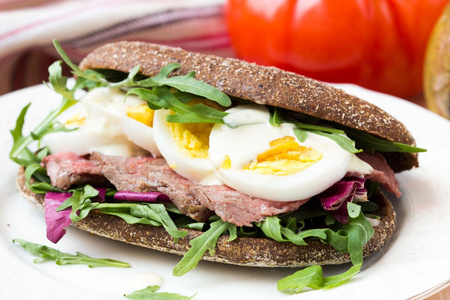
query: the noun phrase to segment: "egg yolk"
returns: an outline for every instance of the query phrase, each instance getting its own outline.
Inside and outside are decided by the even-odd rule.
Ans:
[[[225,155],[225,157],[220,167],[223,169],[231,169],[231,160],[229,156],[227,155]]]
[[[65,126],[68,127],[77,126],[81,126],[85,124],[86,116],[85,116],[82,114],[77,113],[77,114],[74,115],[65,122]]]
[[[139,105],[129,106],[127,108],[127,116],[146,125],[151,127],[153,126],[154,110],[150,109],[146,104],[141,104],[143,105]]]
[[[257,159],[244,167],[244,169],[261,174],[283,176],[292,175],[305,169],[320,160],[323,155],[318,151],[309,147],[302,146],[297,143],[294,137],[290,136],[286,136],[270,142],[270,148],[262,153],[258,154]]]
[[[186,157],[193,158],[208,158],[209,141],[209,137],[214,124],[204,123],[169,123],[169,127],[174,139],[180,150]]]

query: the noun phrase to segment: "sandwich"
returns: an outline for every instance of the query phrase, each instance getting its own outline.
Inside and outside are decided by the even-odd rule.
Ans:
[[[363,259],[379,250],[392,236],[395,230],[395,212],[385,193],[394,198],[402,195],[394,173],[418,167],[418,153],[425,150],[417,147],[412,136],[402,123],[376,106],[324,83],[272,67],[265,67],[235,59],[201,54],[161,45],[138,42],[116,42],[99,47],[85,57],[78,66],[72,63],[57,41],[54,45],[77,79],[72,87],[62,73],[62,60],[49,66],[49,87],[63,96],[60,106],[51,112],[29,136],[23,136],[22,129],[28,106],[23,109],[12,132],[14,144],[9,157],[21,165],[17,180],[19,191],[28,199],[44,210],[49,240],[56,243],[70,225],[97,235],[135,245],[184,256],[174,268],[174,275],[180,276],[195,268],[200,260],[254,267],[308,267],[351,262],[354,274],[360,269]]]

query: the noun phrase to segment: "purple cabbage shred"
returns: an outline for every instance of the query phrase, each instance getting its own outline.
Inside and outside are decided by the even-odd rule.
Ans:
[[[70,216],[71,210],[70,208],[58,212],[57,209],[63,202],[73,195],[70,193],[47,192],[45,196],[45,219],[47,227],[46,231],[47,237],[51,242],[56,243],[64,236],[66,232],[65,228],[70,226],[71,222]]]
[[[170,202],[170,201],[169,197],[165,194],[157,192],[140,193],[136,192],[126,191],[120,191],[116,193],[115,192],[114,198],[115,200],[122,201],[126,201],[147,202],[155,202],[157,201]]]
[[[365,179],[361,177],[349,177],[341,180],[336,183],[318,196],[321,203],[322,207],[332,215],[339,222],[344,224],[348,223],[349,218],[347,208],[347,203],[356,200],[367,200],[367,191],[364,186]]]

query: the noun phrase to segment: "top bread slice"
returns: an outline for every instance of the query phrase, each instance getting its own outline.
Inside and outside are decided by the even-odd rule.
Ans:
[[[393,142],[397,142],[415,146],[415,141],[411,134],[402,123],[378,107],[359,98],[331,86],[295,73],[284,71],[274,67],[266,67],[231,58],[225,58],[186,51],[179,48],[140,42],[127,42],[123,41],[104,45],[96,49],[83,59],[80,65],[80,69],[107,69],[128,72],[137,65],[141,65],[140,74],[147,76],[154,76],[166,65],[173,62],[180,63],[182,67],[173,74],[185,75],[191,71],[195,71],[197,80],[201,80],[217,88],[230,96],[252,101],[259,104],[275,106],[308,115],[356,129]],[[413,168],[418,166],[417,153],[383,153],[392,168],[397,172]]]

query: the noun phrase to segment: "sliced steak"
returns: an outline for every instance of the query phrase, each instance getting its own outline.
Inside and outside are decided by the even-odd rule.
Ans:
[[[252,222],[257,222],[262,220],[266,217],[294,211],[309,199],[287,202],[278,202],[255,198],[224,185],[217,185],[209,186],[195,183],[179,175],[171,169],[163,158],[137,157],[127,157],[109,156],[95,153],[88,158],[80,157],[72,153],[60,153],[43,158],[42,163],[51,179],[52,185],[62,189],[67,189],[74,184],[83,184],[104,185],[111,182],[119,191],[145,192],[156,191],[161,192],[167,195],[182,213],[198,221],[206,221],[214,212],[223,220],[241,226],[252,226]],[[390,192],[400,197],[399,185],[392,170],[382,155],[377,154],[373,155],[365,153],[357,155],[372,166],[374,171],[365,177],[378,182]]]
[[[133,157],[125,158],[94,153],[90,159],[101,165],[103,173],[118,190],[125,190],[139,192],[158,191],[166,194],[179,209],[183,213],[198,221],[204,221],[214,212],[223,220],[241,226],[252,226],[252,222],[263,220],[267,216],[271,216],[296,210],[307,200],[288,202],[277,202],[254,198],[226,186],[218,185],[207,186],[192,182],[173,171],[163,158]]]
[[[127,157],[109,156],[98,153],[93,153],[90,158],[93,163],[101,165],[104,176],[120,191],[146,192],[157,191],[166,194],[182,213],[198,221],[205,221],[214,213],[200,203],[200,202],[190,190],[192,182],[174,172],[167,164],[163,158],[138,157]]]
[[[255,198],[241,192],[235,190],[225,185],[217,185],[207,186],[197,185],[192,189],[202,204],[212,210],[223,220],[234,224],[238,226],[252,226],[252,222],[262,221],[266,217],[294,211],[298,209],[303,204],[310,199],[306,199],[297,201],[283,202],[278,202]]]
[[[388,164],[385,158],[379,153],[371,154],[364,152],[362,152],[357,154],[358,157],[367,163],[372,166],[373,170],[371,174],[366,175],[365,178],[380,183],[387,191],[392,193],[399,197],[402,195],[399,189],[399,184],[392,169]]]
[[[104,186],[108,184],[108,182],[101,172],[101,167],[85,157],[81,157],[73,153],[58,153],[44,157],[41,163],[46,169],[47,173],[51,180],[51,184],[56,187],[65,190],[69,189],[73,185],[81,185],[90,184],[96,186]]]

